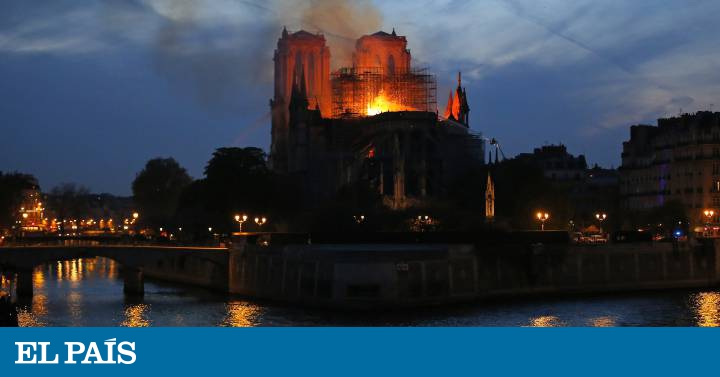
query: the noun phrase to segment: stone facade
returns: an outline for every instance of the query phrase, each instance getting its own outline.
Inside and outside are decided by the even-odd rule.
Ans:
[[[673,199],[683,204],[693,225],[702,224],[709,220],[703,215],[704,209],[714,209],[715,217],[711,222],[717,223],[720,210],[720,112],[699,112],[675,117],[658,120],[658,126],[640,125],[632,126],[630,140],[623,143],[621,174],[621,190],[622,206],[629,210],[645,210],[662,206]]]

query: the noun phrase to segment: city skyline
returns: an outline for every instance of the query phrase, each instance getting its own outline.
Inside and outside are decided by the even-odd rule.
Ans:
[[[270,140],[269,98],[272,94],[272,52],[284,24],[292,30],[324,31],[333,55],[343,59],[343,44],[361,35],[394,28],[407,37],[416,63],[430,67],[438,76],[438,106],[442,111],[447,92],[455,83],[456,72],[462,70],[471,110],[471,129],[499,139],[508,155],[527,152],[544,143],[564,143],[572,154],[584,154],[592,165],[619,166],[621,142],[629,138],[629,125],[640,123],[655,124],[655,118],[711,108],[718,96],[720,54],[712,50],[713,37],[719,31],[711,16],[720,6],[706,1],[669,1],[658,7],[656,2],[608,3],[575,2],[571,5],[557,2],[527,3],[508,1],[462,2],[429,2],[408,16],[401,1],[388,4],[325,2],[269,3],[217,1],[206,7],[166,1],[139,1],[121,4],[77,5],[73,2],[62,1],[39,5],[16,2],[0,18],[0,78],[6,86],[0,101],[4,134],[0,144],[0,171],[17,170],[37,175],[44,190],[67,180],[88,186],[92,191],[128,195],[131,181],[147,159],[160,156],[176,158],[197,179],[216,146],[258,146],[268,151]],[[347,24],[329,20],[326,14],[337,14],[360,20]]]

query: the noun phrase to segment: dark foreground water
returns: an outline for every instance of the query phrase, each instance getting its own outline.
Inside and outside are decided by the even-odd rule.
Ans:
[[[109,259],[95,258],[61,262],[37,267],[33,277],[35,294],[31,302],[21,303],[20,326],[366,326],[647,326],[720,326],[720,291],[679,291],[506,301],[439,308],[409,310],[386,313],[355,313],[309,310],[269,303],[249,301],[184,286],[171,285],[146,280],[145,297],[140,301],[127,301],[123,294],[123,283],[119,275],[119,266]],[[12,283],[4,278],[0,283],[4,291],[12,289]]]

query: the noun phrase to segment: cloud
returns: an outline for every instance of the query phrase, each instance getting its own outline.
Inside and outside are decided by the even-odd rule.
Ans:
[[[693,111],[720,104],[720,51],[716,50],[720,26],[716,20],[720,4],[712,0],[578,0],[570,2],[563,0],[522,0],[356,1],[302,0],[239,1],[139,0],[118,2],[36,1],[7,0],[0,15],[0,55],[40,56],[47,53],[69,58],[79,56],[121,60],[127,51],[142,52],[148,59],[148,67],[183,94],[196,99],[207,109],[236,109],[238,101],[253,101],[265,110],[272,82],[272,53],[283,24],[294,30],[301,28],[324,32],[335,57],[360,34],[396,27],[397,33],[408,36],[409,46],[418,65],[428,66],[439,75],[438,97],[442,102],[454,82],[456,70],[463,70],[476,124],[493,124],[513,115],[488,111],[488,105],[474,99],[487,98],[488,85],[506,85],[501,101],[525,103],[529,111],[547,115],[535,121],[539,123],[577,129],[581,139],[639,122],[651,122],[657,117],[676,114],[680,110]],[[563,102],[557,105],[585,120],[582,124],[572,124],[536,109],[546,91],[554,91]]]

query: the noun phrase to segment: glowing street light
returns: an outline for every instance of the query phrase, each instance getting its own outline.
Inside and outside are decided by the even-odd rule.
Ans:
[[[264,217],[256,217],[254,220],[254,221],[260,229],[267,221],[268,220]]]
[[[711,223],[711,220],[715,213],[714,210],[708,209],[707,209],[703,212],[707,219],[708,224]]]
[[[596,213],[595,216],[598,221],[599,221],[600,225],[600,233],[603,234],[602,222],[607,218],[607,215],[604,213]]]
[[[541,223],[541,231],[544,231],[544,226],[545,222],[549,219],[549,213],[541,211],[536,213],[536,217]]]
[[[365,216],[363,215],[355,215],[354,218],[357,224],[360,224],[364,222],[365,220]]]
[[[133,221],[132,219],[131,224],[133,224],[133,230],[136,234],[138,233],[138,229],[137,220],[139,217],[139,213],[137,212],[133,212],[132,215]]]
[[[234,217],[235,221],[239,223],[239,232],[242,232],[242,229],[243,223],[247,221],[248,217],[248,216],[244,214],[242,215],[235,215]]]

